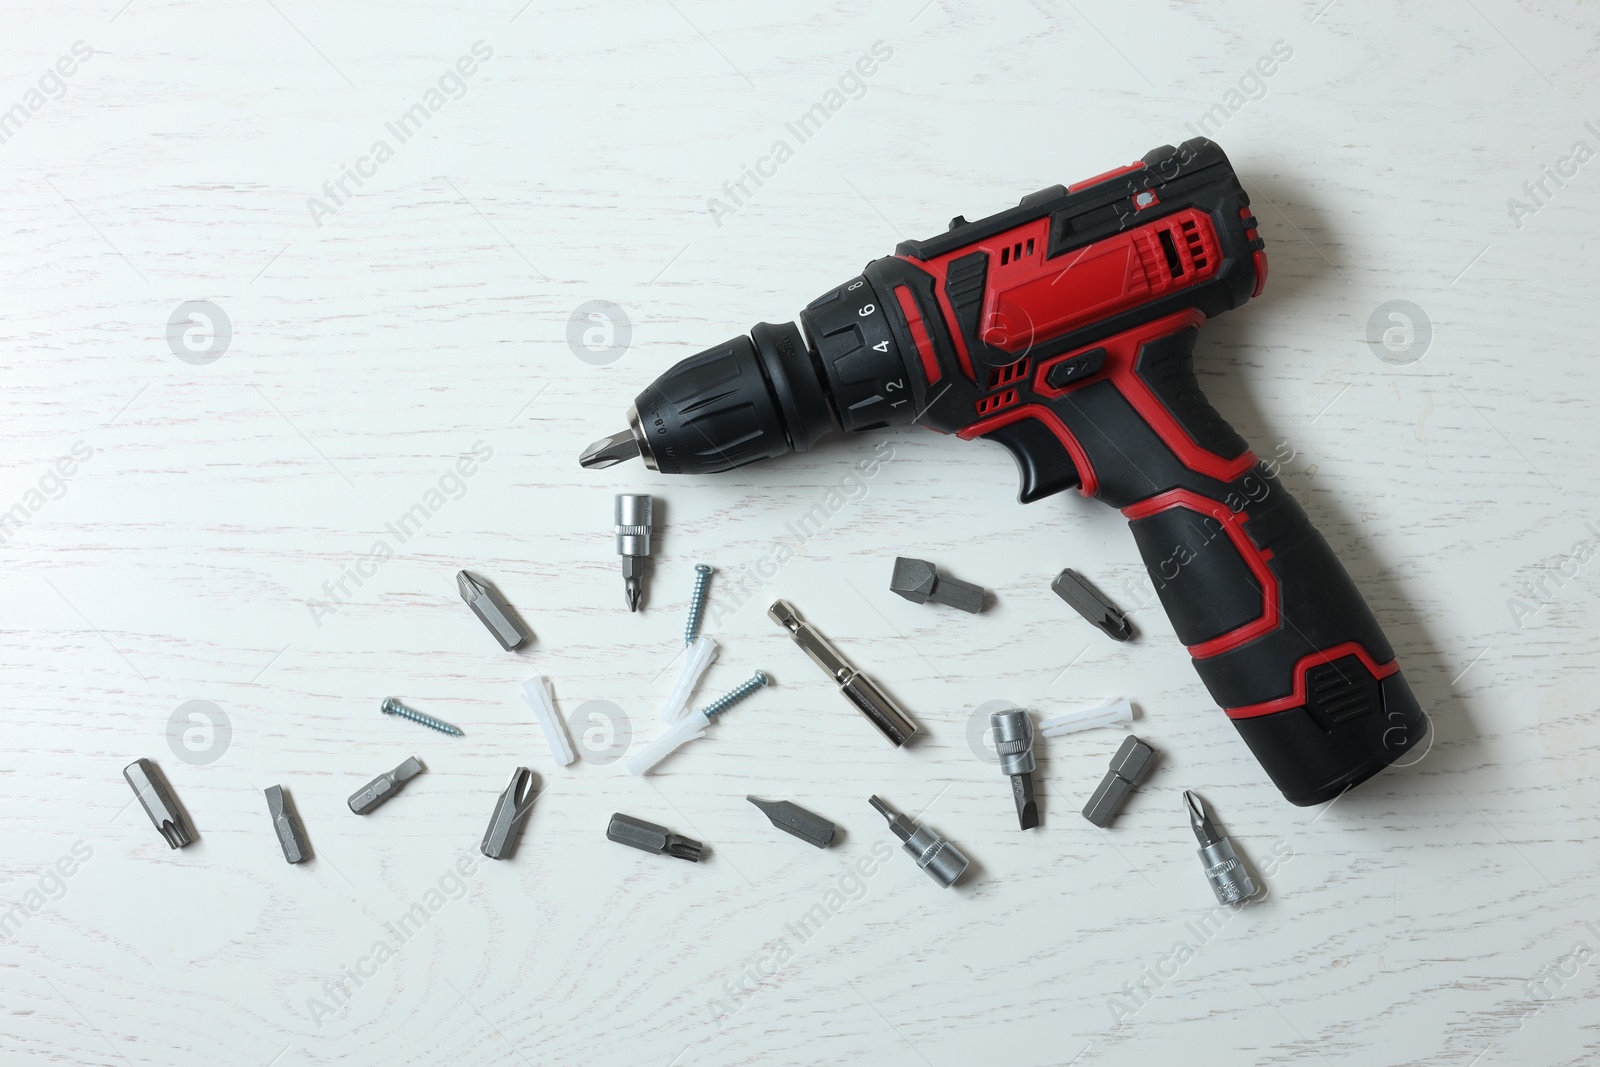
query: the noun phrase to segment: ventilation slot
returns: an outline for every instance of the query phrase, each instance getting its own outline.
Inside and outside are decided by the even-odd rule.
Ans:
[[[988,389],[993,390],[1026,377],[1029,369],[1030,361],[1025,359],[1016,363],[991,370],[988,381]]]
[[[1024,245],[1020,242],[1002,249],[999,263],[1003,266],[1012,261],[1021,261],[1024,255],[1023,251]],[[1032,238],[1027,241],[1027,255],[1032,255],[1034,243]]]
[[[1196,270],[1203,269],[1207,263],[1203,239],[1193,219],[1182,222],[1183,235],[1187,245],[1191,260]]]
[[[1172,278],[1177,279],[1183,275],[1183,267],[1177,249],[1170,230],[1163,229],[1158,232],[1158,238],[1163,250]]]
[[[977,414],[982,416],[1017,402],[1018,392],[1014,389],[1008,389],[1001,393],[982,398],[976,402],[975,407]]]

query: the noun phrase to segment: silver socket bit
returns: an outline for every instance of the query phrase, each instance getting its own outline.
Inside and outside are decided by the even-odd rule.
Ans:
[[[703,846],[700,842],[681,836],[653,823],[620,813],[614,813],[605,834],[609,840],[652,853],[668,855],[692,862],[699,862],[703,852]]]
[[[1107,773],[1084,807],[1082,815],[1096,826],[1103,827],[1109,824],[1127,802],[1134,788],[1145,780],[1153,770],[1157,754],[1152,747],[1135,736],[1128,735],[1112,758]]]
[[[1081,575],[1070,569],[1064,569],[1052,582],[1051,589],[1086,620],[1117,641],[1126,641],[1133,635],[1132,625],[1124,613]]]
[[[644,494],[617,494],[614,503],[614,517],[616,550],[622,559],[622,569],[625,585],[625,597],[630,611],[637,611],[642,598],[645,562],[651,554],[651,535],[653,523],[653,501],[651,496]]]
[[[134,791],[137,798],[156,828],[171,849],[176,849],[189,845],[194,839],[189,823],[158,766],[150,759],[140,758],[123,769],[124,776]]]
[[[369,813],[393,797],[398,791],[401,785],[424,771],[424,765],[415,757],[410,757],[392,771],[380,775],[364,786],[349,798],[348,805],[351,811],[360,815]]]
[[[1198,854],[1203,863],[1206,877],[1217,899],[1220,904],[1234,904],[1253,896],[1256,891],[1256,886],[1243,862],[1238,858],[1230,841],[1219,833],[1201,799],[1194,792],[1185,790],[1184,797],[1193,830],[1200,844]]]
[[[790,603],[780,599],[769,607],[769,617],[783,627],[807,655],[833,679],[842,694],[864,714],[893,745],[902,746],[916,731],[917,727],[890,697],[881,691],[872,680],[853,667],[828,640],[801,618]]]
[[[834,823],[789,801],[768,801],[752,796],[747,796],[747,800],[763,812],[774,826],[818,848],[825,848],[833,841],[836,831]]]
[[[463,569],[457,576],[458,589],[462,598],[505,650],[512,651],[532,636],[504,601],[496,589],[477,576]]]
[[[514,772],[507,787],[500,793],[492,813],[490,822],[479,849],[486,857],[497,860],[509,858],[514,851],[524,823],[537,798],[536,791],[537,780],[532,771],[525,767],[517,767]]]
[[[264,790],[273,826],[286,860],[289,864],[300,864],[311,858],[311,850],[301,821],[291,799],[278,784]]]
[[[1038,827],[1039,819],[1032,772],[1037,768],[1033,750],[1034,730],[1028,712],[1017,707],[991,713],[990,722],[1002,773],[1010,776],[1020,828],[1024,830]]]
[[[939,576],[936,567],[929,561],[905,557],[897,557],[894,563],[890,586],[891,591],[912,602],[922,604],[931,601],[972,613],[983,611],[986,593],[982,587],[952,578]]]
[[[958,880],[968,867],[970,861],[957,847],[931,830],[914,822],[892,808],[877,796],[871,796],[868,802],[888,820],[890,829],[901,842],[903,850],[915,859],[919,867],[944,888],[948,888]]]

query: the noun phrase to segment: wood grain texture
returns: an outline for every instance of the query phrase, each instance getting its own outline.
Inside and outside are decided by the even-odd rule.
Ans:
[[[1587,162],[1517,221],[1506,204],[1584,141],[1600,151],[1595,11],[1562,2],[1035,3],[737,4],[712,0],[352,3],[32,2],[12,4],[0,53],[0,111],[23,102],[27,119],[5,142],[0,509],[28,505],[3,544],[0,908],[24,907],[0,941],[0,1040],[7,1061],[107,1065],[490,1064],[1592,1064],[1600,1055],[1593,1019],[1600,947],[1600,659],[1593,563],[1571,557],[1600,527],[1592,340],[1600,162]],[[778,321],[895,244],[1183,139],[1281,40],[1293,55],[1214,130],[1249,185],[1272,263],[1266,295],[1203,332],[1198,372],[1216,405],[1262,453],[1291,455],[1282,474],[1368,595],[1437,731],[1427,755],[1319,811],[1287,807],[1206,695],[1152,597],[1122,518],[1076,496],[1018,507],[1011,461],[998,449],[914,432],[879,432],[722,477],[672,482],[632,465],[584,473],[574,458],[669,363],[763,320]],[[603,759],[556,768],[518,691],[535,671],[551,677],[563,716],[608,701],[624,718],[582,720],[580,733],[648,738],[672,678],[693,564],[715,564],[708,628],[724,646],[702,695],[766,669],[776,682],[642,781]],[[975,708],[1005,698],[1047,714],[1121,694],[1163,763],[1111,831],[1077,816],[1119,738],[1105,730],[1050,741],[1041,756],[1043,827],[1019,835],[1003,778],[968,743]],[[785,595],[911,710],[925,734],[904,752],[886,746],[768,620],[764,606]],[[1194,933],[1213,911],[1178,796],[1201,789],[1243,855],[1273,869],[1267,899]],[[879,40],[894,55],[743,204],[719,220],[707,209]],[[927,819],[973,857],[973,875],[943,894],[898,853],[864,799],[874,792]],[[612,493],[655,492],[659,531],[646,611],[628,616],[609,532]],[[983,616],[909,604],[886,591],[892,557],[905,552],[995,591]],[[119,776],[140,755],[160,762],[200,833],[192,848],[166,850]],[[515,860],[490,864],[475,851],[495,797],[515,765],[535,767],[543,789]],[[1047,582],[1070,564],[1135,610],[1136,641],[1114,646],[1067,612]],[[493,578],[537,634],[529,647],[503,654],[454,592],[464,565]],[[1416,363],[1383,363],[1366,343],[1368,317],[1394,298],[1425,308],[1433,342]],[[222,359],[197,367],[168,349],[168,316],[191,299],[223,307],[234,334]],[[709,860],[696,867],[615,847],[602,828],[620,809],[706,841]],[[596,298],[624,308],[633,334],[622,359],[596,367],[568,347],[568,316]],[[792,798],[840,823],[841,842],[821,853],[774,831],[744,796]],[[233,736],[214,763],[178,757],[168,720],[194,699],[222,708]],[[493,53],[405,144],[385,130],[480,41]],[[282,863],[260,790],[278,782],[293,794],[316,856],[301,868]],[[733,590],[830,491],[845,501],[776,575]],[[414,753],[429,769],[371,817],[344,808],[357,786]],[[336,206],[323,191],[382,137],[394,153]],[[80,40],[94,52],[34,114],[26,94]],[[463,727],[456,740],[377,714],[388,694]],[[385,527],[433,493],[440,503],[403,543]],[[357,984],[342,977],[381,942],[393,953]],[[319,617],[306,604],[343,580],[346,603]],[[91,453],[62,484],[49,471],[76,446]],[[389,927],[419,905],[429,921],[401,939]],[[851,473],[877,447],[889,456],[870,479]],[[393,556],[345,578],[384,541]]]

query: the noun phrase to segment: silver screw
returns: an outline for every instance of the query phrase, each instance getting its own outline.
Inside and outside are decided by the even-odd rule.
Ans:
[[[698,564],[695,568],[696,577],[690,599],[688,616],[685,631],[685,646],[692,644],[698,634],[707,588],[708,580],[713,568],[704,564]]]
[[[756,690],[769,684],[769,678],[764,672],[758,670],[751,678],[700,711],[708,720],[735,704]]]
[[[383,713],[400,716],[443,733],[455,736],[462,736],[462,732],[458,727],[410,708],[394,698],[390,697],[384,700],[380,709]]]

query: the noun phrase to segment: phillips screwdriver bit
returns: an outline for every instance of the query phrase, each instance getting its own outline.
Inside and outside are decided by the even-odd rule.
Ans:
[[[505,650],[512,651],[528,639],[530,635],[496,590],[480,578],[463,569],[457,576],[458,589],[462,598]]]
[[[587,469],[603,469],[641,455],[637,439],[631,429],[626,429],[590,444],[580,455],[580,465]]]
[[[158,766],[149,759],[141,758],[124,768],[124,775],[153,824],[171,849],[176,849],[189,845],[194,839],[189,823]]]
[[[918,824],[892,808],[877,796],[871,796],[868,802],[887,819],[891,830],[902,843],[903,849],[916,860],[918,866],[943,887],[948,888],[956,882],[968,867],[970,861],[958,848],[932,830]]]
[[[392,771],[380,775],[364,786],[349,798],[348,805],[351,811],[361,816],[369,813],[393,797],[398,791],[401,785],[424,771],[422,763],[415,757],[410,757]]]
[[[1096,589],[1081,575],[1070,569],[1064,569],[1052,582],[1051,589],[1086,620],[1117,641],[1127,641],[1132,635],[1132,625],[1120,609]]]
[[[972,613],[982,612],[986,593],[982,587],[952,578],[939,576],[933,563],[923,560],[905,557],[896,557],[889,587],[891,591],[919,605],[931,601]]]
[[[916,731],[917,727],[890,697],[866,676],[851,665],[826,638],[801,618],[791,604],[781,599],[774,602],[769,609],[769,617],[783,627],[808,656],[832,678],[842,694],[864,714],[893,745],[902,746]]]
[[[1020,828],[1025,830],[1037,827],[1039,822],[1032,772],[1037,768],[1033,748],[1033,726],[1027,710],[1012,708],[991,713],[990,720],[1002,772],[1010,777]]]
[[[310,846],[301,821],[291,799],[278,784],[264,790],[275,832],[287,862],[291,864],[299,864],[311,858]]]
[[[653,516],[653,501],[651,496],[644,494],[617,494],[614,503],[614,515],[616,550],[621,557],[626,599],[630,612],[637,612],[642,597],[645,561],[651,555],[651,536]]]
[[[752,796],[747,796],[747,800],[763,812],[774,826],[818,848],[826,848],[832,841],[837,830],[832,822],[789,801],[768,801]]]
[[[514,851],[523,825],[536,800],[536,777],[528,767],[517,767],[505,789],[500,793],[492,813],[490,822],[479,849],[486,857],[497,860],[509,858]]]
[[[1219,904],[1233,904],[1244,900],[1256,893],[1256,887],[1247,869],[1237,856],[1231,842],[1217,831],[1204,804],[1194,792],[1186,790],[1183,794],[1189,814],[1192,828],[1201,847],[1198,852],[1204,866],[1206,876]]]
[[[692,862],[699,862],[704,848],[701,843],[674,833],[658,825],[620,813],[614,813],[606,831],[606,836],[610,840],[652,853],[669,855]]]
[[[1127,802],[1133,789],[1147,778],[1154,768],[1156,753],[1152,747],[1135,736],[1128,735],[1112,758],[1107,773],[1086,804],[1081,814],[1098,828],[1107,826]]]

